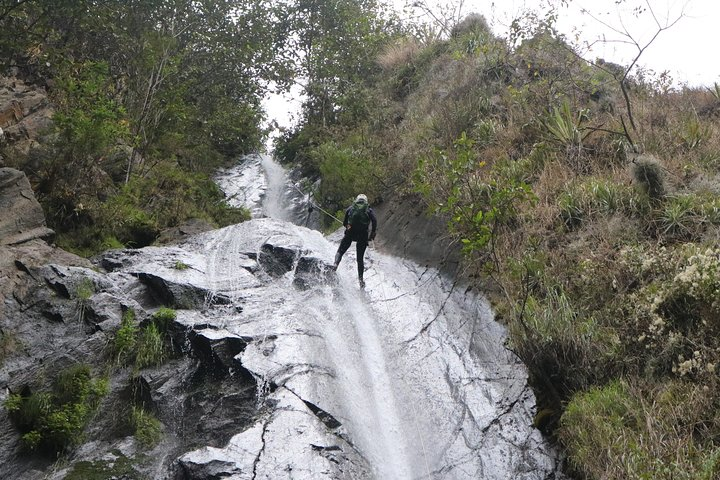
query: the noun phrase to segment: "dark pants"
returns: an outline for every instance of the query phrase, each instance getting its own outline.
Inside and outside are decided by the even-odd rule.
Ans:
[[[347,230],[341,242],[335,257],[335,264],[338,265],[342,257],[349,248],[352,242],[356,242],[358,278],[362,280],[364,271],[364,254],[368,244],[367,234],[363,235],[359,237],[351,235]]]

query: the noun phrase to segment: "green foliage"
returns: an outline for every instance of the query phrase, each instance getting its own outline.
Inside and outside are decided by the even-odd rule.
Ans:
[[[582,131],[582,125],[587,119],[588,110],[582,110],[576,114],[573,114],[569,102],[566,100],[561,103],[560,107],[554,107],[548,119],[543,122],[549,137],[552,141],[566,148],[576,147],[581,147],[583,138]]]
[[[630,217],[645,214],[649,209],[645,202],[637,196],[634,190],[629,187],[610,180],[599,179],[590,177],[585,179],[580,183],[573,184],[559,195],[557,200],[561,218],[566,227],[570,229],[578,227],[583,222],[601,215],[609,215],[620,213]]]
[[[55,112],[53,129],[22,163],[46,212],[47,220],[64,246],[86,255],[112,246],[145,246],[155,239],[159,230],[194,217],[225,225],[249,218],[246,210],[229,208],[210,178],[221,164],[262,147],[263,133],[260,101],[269,80],[282,87],[289,82],[288,58],[278,51],[289,39],[281,6],[265,0],[253,1],[239,9],[233,2],[219,1],[211,6],[195,1],[180,8],[171,2],[150,1],[137,5],[121,2],[61,1],[55,2],[22,2],[0,10],[0,63],[17,68],[20,76],[33,82],[47,79]]]
[[[162,308],[153,314],[149,322],[140,327],[136,324],[133,310],[126,311],[115,337],[115,350],[118,363],[125,364],[132,364],[136,368],[141,369],[161,364],[168,359],[170,351],[168,331],[172,322],[176,317],[176,312],[168,308]]]
[[[684,416],[702,423],[709,397],[701,388],[681,382],[671,382],[655,389],[632,386],[624,381],[615,381],[603,387],[594,388],[573,398],[562,417],[559,438],[568,450],[570,461],[580,474],[592,478],[623,479],[647,479],[676,480],[713,479],[720,471],[719,452],[694,423],[688,423]],[[693,408],[692,414],[683,413],[687,408]]]
[[[177,261],[173,266],[174,269],[182,271],[188,269],[189,267],[188,265],[181,261]]]
[[[490,244],[499,226],[511,222],[518,212],[521,205],[534,202],[535,198],[529,185],[521,181],[510,179],[499,181],[491,177],[487,178],[481,173],[485,163],[477,160],[473,147],[474,142],[464,134],[456,141],[454,151],[447,153],[438,151],[421,162],[417,170],[414,183],[417,191],[422,194],[436,213],[449,215],[450,220],[449,227],[453,233],[459,237],[466,253],[484,252]]]
[[[58,454],[82,441],[82,432],[108,390],[108,383],[106,379],[93,379],[89,366],[80,364],[60,372],[56,381],[52,392],[40,392],[27,395],[12,394],[6,401],[4,405],[14,423],[22,435],[22,445],[28,451],[38,451],[48,454]]]
[[[135,321],[135,313],[132,309],[128,309],[123,314],[120,327],[116,333],[114,343],[115,349],[115,353],[118,363],[127,363],[134,351],[137,343],[137,336],[138,328]]]
[[[383,169],[379,163],[363,145],[339,145],[329,142],[321,145],[311,151],[311,156],[321,175],[322,180],[315,194],[315,198],[321,199],[323,207],[332,211],[345,207],[354,197],[359,192],[365,193],[371,201],[379,195],[383,174]]]
[[[160,365],[166,358],[166,352],[165,341],[162,334],[154,322],[151,322],[141,330],[135,360],[135,364],[137,368],[142,369],[147,367]]]
[[[710,138],[711,131],[707,125],[703,125],[703,124],[694,111],[693,114],[687,117],[681,124],[681,128],[679,135],[681,141],[684,147],[688,150],[692,150],[696,149]]]
[[[147,448],[153,448],[159,443],[163,436],[163,427],[161,422],[153,415],[140,407],[133,406],[131,412],[131,425],[134,431],[134,435],[140,444]]]
[[[174,310],[166,307],[162,307],[155,312],[152,317],[154,322],[159,325],[160,329],[164,332],[167,331],[171,323],[175,320],[177,316],[177,312]]]

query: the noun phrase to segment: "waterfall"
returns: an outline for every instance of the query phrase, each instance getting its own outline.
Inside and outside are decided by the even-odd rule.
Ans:
[[[434,270],[369,248],[366,254],[366,290],[358,289],[354,247],[349,250],[336,274],[327,271],[342,233],[337,232],[325,238],[318,232],[288,223],[300,218],[291,213],[299,200],[284,170],[269,157],[253,157],[237,170],[225,172],[220,184],[229,192],[263,192],[241,195],[257,217],[274,217],[225,228],[214,243],[198,239],[209,252],[208,275],[213,276],[216,290],[245,302],[243,313],[222,320],[223,328],[236,335],[253,335],[264,340],[253,343],[242,353],[242,364],[266,384],[278,387],[268,396],[276,408],[262,427],[262,450],[254,462],[254,471],[275,479],[283,461],[294,471],[305,470],[298,478],[453,479],[549,479],[557,469],[557,455],[532,426],[535,399],[527,386],[527,373],[516,357],[504,348],[505,331],[494,319],[485,299]],[[232,278],[232,271],[243,270],[237,264],[243,252],[265,242],[296,253],[293,267],[274,282],[260,300],[250,300],[245,282]],[[312,445],[318,452],[343,451],[335,473],[317,467],[306,451],[307,424],[297,425],[283,412],[298,409],[298,398],[329,426],[333,445]],[[307,255],[319,261],[321,281],[300,290],[296,288],[298,256]],[[233,458],[232,450],[257,441],[258,428],[239,434],[227,448],[212,451],[214,460]],[[287,432],[278,439],[269,433]],[[354,470],[341,463],[355,464]]]

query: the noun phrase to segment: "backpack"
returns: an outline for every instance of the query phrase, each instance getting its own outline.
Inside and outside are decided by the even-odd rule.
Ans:
[[[357,232],[362,231],[367,231],[370,223],[370,217],[368,211],[369,205],[363,202],[359,203],[355,202],[349,215],[348,221],[353,231]]]

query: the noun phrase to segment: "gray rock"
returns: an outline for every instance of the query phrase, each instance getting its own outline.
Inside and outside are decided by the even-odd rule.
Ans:
[[[35,198],[28,180],[23,172],[10,168],[0,168],[0,208],[3,212],[0,222],[0,245],[12,245],[38,238],[51,238],[55,233],[45,225],[44,214],[40,205]]]

